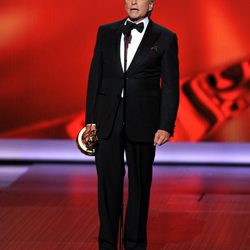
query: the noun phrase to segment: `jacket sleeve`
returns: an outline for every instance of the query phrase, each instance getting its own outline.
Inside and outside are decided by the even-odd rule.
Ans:
[[[94,115],[96,98],[102,75],[102,62],[101,41],[101,28],[100,26],[97,33],[97,37],[93,56],[90,68],[88,79],[87,95],[86,100],[86,107],[85,124],[95,123],[95,120]]]
[[[177,37],[174,33],[173,36],[167,49],[164,53],[162,59],[161,65],[162,81],[161,101],[160,118],[159,129],[165,130],[169,132],[172,137],[174,133],[175,122],[178,108],[179,104],[179,67],[178,52],[178,48]]]

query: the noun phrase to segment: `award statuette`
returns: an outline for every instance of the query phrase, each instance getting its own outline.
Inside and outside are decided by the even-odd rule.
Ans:
[[[78,147],[80,151],[86,155],[90,156],[94,156],[95,154],[95,146],[98,140],[97,136],[96,135],[96,131],[90,129],[88,133],[85,133],[86,129],[86,126],[79,131],[79,132],[76,138],[76,142]]]

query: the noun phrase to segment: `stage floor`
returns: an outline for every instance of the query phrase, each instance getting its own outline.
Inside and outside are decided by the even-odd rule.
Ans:
[[[250,168],[233,166],[228,167],[182,166],[154,166],[148,225],[148,250],[246,250],[250,249]],[[77,164],[18,164],[14,165],[0,165],[0,249],[7,250],[17,249],[28,250],[50,250],[54,249],[63,250],[97,250],[98,219],[97,208],[97,196],[96,191],[97,183],[95,167],[91,165]],[[125,207],[127,196],[127,174],[125,184]]]

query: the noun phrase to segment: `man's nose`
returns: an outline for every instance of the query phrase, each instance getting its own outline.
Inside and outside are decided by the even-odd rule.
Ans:
[[[132,3],[133,4],[137,4],[137,0],[132,0],[131,4]]]

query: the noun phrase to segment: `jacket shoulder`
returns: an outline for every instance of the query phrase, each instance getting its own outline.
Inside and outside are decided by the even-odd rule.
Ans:
[[[175,31],[169,29],[163,26],[156,23],[152,22],[152,24],[154,28],[156,31],[161,33],[162,35],[170,37],[177,36],[177,33],[176,35]]]
[[[102,30],[112,30],[110,31],[115,30],[117,29],[123,24],[124,20],[121,20],[114,22],[100,25],[99,28]]]

